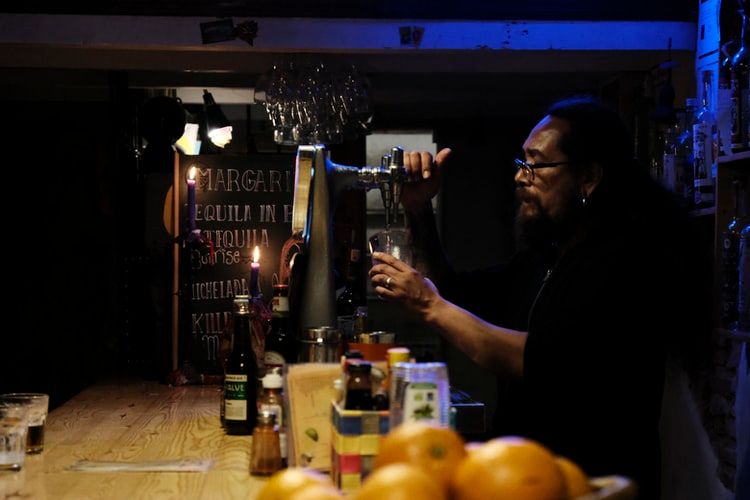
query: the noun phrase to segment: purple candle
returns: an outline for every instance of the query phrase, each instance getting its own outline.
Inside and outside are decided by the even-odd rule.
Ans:
[[[196,167],[191,167],[188,174],[187,184],[188,188],[188,200],[189,222],[189,229],[192,233],[196,228],[196,208],[195,187],[196,183],[195,179],[196,173]]]
[[[257,297],[261,293],[260,290],[259,276],[260,272],[259,255],[259,247],[255,246],[253,253],[253,261],[251,264],[251,274],[250,279],[251,293],[251,297]]]

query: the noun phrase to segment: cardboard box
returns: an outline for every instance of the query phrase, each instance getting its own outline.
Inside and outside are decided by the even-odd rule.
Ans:
[[[378,451],[381,436],[387,434],[389,426],[389,411],[381,411],[345,410],[339,403],[332,402],[331,415],[331,476],[339,489],[347,493],[357,490],[366,476],[372,470],[374,459]]]

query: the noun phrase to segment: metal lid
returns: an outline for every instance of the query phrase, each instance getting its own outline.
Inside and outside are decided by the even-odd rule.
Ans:
[[[410,350],[405,347],[395,347],[387,350],[387,357],[389,365],[394,365],[399,362],[408,362],[410,358]]]
[[[267,373],[262,380],[262,384],[263,388],[276,389],[281,388],[283,383],[283,379],[281,375],[277,373]]]
[[[302,332],[301,341],[331,344],[335,344],[341,342],[342,334],[341,330],[331,326],[320,326],[322,327],[309,328]]]
[[[395,342],[395,333],[386,331],[376,331],[372,332],[364,332],[357,335],[357,339],[359,343],[368,344],[391,344]]]

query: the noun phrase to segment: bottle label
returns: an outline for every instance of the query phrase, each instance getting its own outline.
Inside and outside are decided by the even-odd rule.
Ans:
[[[283,425],[283,416],[282,409],[281,405],[277,404],[273,404],[261,403],[259,406],[259,411],[267,411],[275,414],[276,418],[276,423],[280,429]]]
[[[226,374],[225,379],[225,420],[233,420],[238,421],[247,420],[247,394],[248,376],[245,374]]]
[[[279,352],[267,350],[264,355],[264,362],[267,369],[278,367],[284,368],[285,363],[285,359]]]
[[[712,179],[696,179],[694,182],[694,193],[695,205],[699,208],[703,208],[713,206],[715,197],[714,196],[714,187]]]
[[[440,402],[437,384],[428,382],[418,382],[414,383],[409,383],[404,392],[403,417],[403,422],[411,422],[418,421],[438,425],[440,425],[441,410],[439,406]]]
[[[289,305],[289,301],[288,297],[284,296],[277,296],[279,295],[273,297],[272,308],[272,312],[289,312],[290,310]]]
[[[710,125],[706,123],[693,124],[693,143],[694,165],[694,179],[706,179],[709,175],[709,169],[712,163],[712,138],[710,130]]]

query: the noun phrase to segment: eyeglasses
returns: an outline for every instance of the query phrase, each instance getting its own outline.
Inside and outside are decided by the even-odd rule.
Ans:
[[[522,170],[525,175],[529,178],[529,180],[533,181],[535,176],[534,171],[540,168],[547,168],[554,167],[571,164],[572,162],[568,161],[558,162],[540,163],[530,164],[523,160],[519,159],[515,159],[514,162],[517,170]]]

